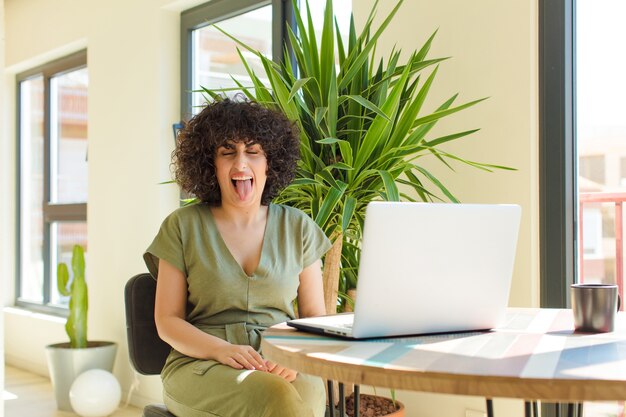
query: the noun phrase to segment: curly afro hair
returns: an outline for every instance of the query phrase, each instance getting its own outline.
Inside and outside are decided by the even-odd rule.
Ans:
[[[184,191],[195,196],[205,203],[218,206],[221,202],[220,190],[216,176],[215,159],[217,149],[228,141],[260,144],[267,158],[267,179],[260,203],[266,205],[285,187],[293,180],[300,155],[299,144],[299,132],[295,124],[288,119],[282,112],[270,109],[248,100],[234,100],[226,98],[208,104],[203,110],[188,121],[178,135],[177,145],[172,155],[172,164],[174,168],[174,178]]]

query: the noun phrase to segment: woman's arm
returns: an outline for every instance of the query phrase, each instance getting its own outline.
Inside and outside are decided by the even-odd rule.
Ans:
[[[322,278],[321,260],[317,260],[309,266],[304,269],[299,275],[298,306],[299,317],[312,317],[326,315],[324,299],[324,294]]]
[[[185,320],[185,311],[187,299],[187,283],[184,274],[170,263],[161,259],[159,263],[159,270],[157,284],[155,308],[155,320],[159,336],[176,350],[188,356],[200,359],[212,359],[236,369],[258,369],[265,370],[265,362],[262,358],[251,346],[243,345],[234,345],[217,337],[205,333],[200,330]]]

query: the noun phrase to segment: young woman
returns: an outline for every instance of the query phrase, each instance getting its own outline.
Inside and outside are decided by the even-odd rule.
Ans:
[[[144,256],[148,268],[157,281],[155,316],[159,335],[173,347],[162,373],[165,403],[170,411],[180,417],[211,416],[322,417],[325,410],[325,387],[319,378],[301,374],[264,359],[260,350],[260,335],[267,327],[294,317],[293,301],[297,298],[299,317],[324,315],[324,308],[320,258],[331,246],[323,231],[305,214],[297,209],[270,203],[273,197],[294,178],[299,151],[298,130],[282,113],[270,110],[252,102],[225,99],[208,105],[187,123],[180,135],[173,157],[176,180],[183,190],[198,197],[201,203],[177,209],[165,219],[157,235]]]

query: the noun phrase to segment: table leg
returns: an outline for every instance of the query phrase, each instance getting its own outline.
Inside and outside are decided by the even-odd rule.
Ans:
[[[570,417],[583,417],[583,404],[582,402],[580,403],[568,403],[567,406],[567,416]]]
[[[531,402],[529,401],[525,401],[524,404],[524,413],[525,417],[531,417]]]
[[[360,386],[358,385],[354,385],[354,417],[359,417],[360,405]]]
[[[329,405],[329,417],[335,417],[335,413],[334,394],[334,390],[333,381],[331,380],[327,380],[328,401]]]
[[[492,399],[486,399],[486,405],[487,417],[494,417],[493,404],[493,403]]]
[[[340,382],[339,383],[339,417],[344,417],[345,415],[345,391],[344,384]]]
[[[574,417],[574,412],[576,408],[576,404],[572,403],[568,403],[567,406],[567,416],[570,417]]]

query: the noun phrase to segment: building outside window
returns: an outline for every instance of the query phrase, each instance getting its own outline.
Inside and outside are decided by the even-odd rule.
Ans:
[[[626,4],[619,0],[607,0],[599,3],[588,0],[576,0],[574,4],[575,10],[574,26],[576,35],[575,39],[576,145],[578,156],[578,181],[579,207],[582,223],[579,227],[582,249],[578,280],[588,282],[618,283],[623,293],[624,278],[623,273],[623,250],[618,248],[617,243],[622,240],[624,229],[618,217],[623,216],[623,202],[626,197],[626,187],[623,183],[622,162],[626,156],[626,123],[623,118],[626,107],[620,98],[626,91],[626,86],[620,68],[624,67],[626,60],[622,55],[612,53],[626,34],[626,30],[620,22],[626,15]],[[602,198],[601,202],[589,202],[588,198]],[[587,220],[593,215],[600,217],[587,224]],[[595,247],[595,253],[588,254],[589,247]]]
[[[214,26],[204,26],[192,31],[192,89],[196,91],[203,87],[208,89],[233,88],[232,92],[227,90],[227,95],[232,97],[240,91],[237,86],[236,81],[246,87],[251,87],[251,82],[237,52],[238,47],[263,82],[268,83],[267,79],[262,77],[263,71],[261,60],[248,51],[241,47],[221,32]],[[272,5],[266,5],[239,15],[219,21],[218,26],[236,38],[257,50],[267,57],[272,57]],[[204,101],[201,94],[192,94],[193,113],[195,114]]]
[[[46,311],[63,311],[67,306],[67,299],[59,295],[57,290],[56,269],[59,262],[70,263],[73,244],[81,244],[87,252],[87,206],[88,164],[87,160],[88,128],[87,110],[88,98],[88,73],[86,65],[86,52],[81,52],[17,75],[18,123],[18,195],[17,226],[18,252],[16,292],[16,304]]]

